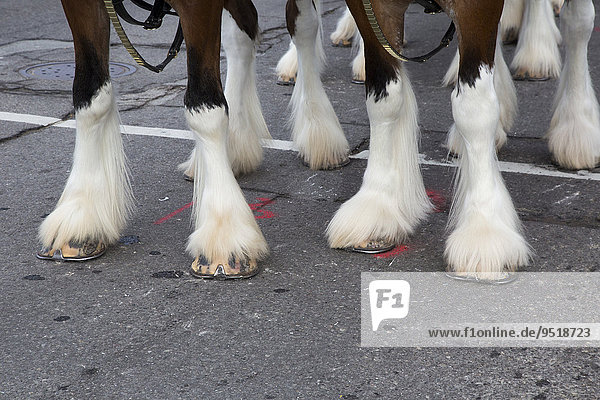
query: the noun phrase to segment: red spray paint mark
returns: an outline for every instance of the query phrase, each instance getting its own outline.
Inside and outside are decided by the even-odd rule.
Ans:
[[[376,254],[373,255],[374,258],[381,259],[385,259],[397,256],[404,252],[405,252],[409,249],[408,246],[404,245],[400,245],[391,250],[387,252]]]
[[[272,218],[276,216],[276,214],[269,210],[264,209],[262,208],[266,206],[275,202],[275,199],[263,198],[256,198],[260,203],[253,203],[248,205],[255,213],[255,219],[263,219]]]
[[[261,198],[256,198],[260,203],[253,203],[248,205],[255,213],[255,218],[258,219],[272,218],[276,216],[276,214],[269,210],[268,210],[262,208],[266,206],[275,202],[275,199]],[[170,213],[154,222],[154,224],[161,224],[167,221],[183,211],[189,208],[194,204],[191,202],[182,207]]]
[[[433,190],[427,190],[426,192],[428,197],[429,197],[432,202],[434,206],[434,212],[438,213],[442,212],[447,211],[447,201],[445,197],[441,192]]]
[[[193,202],[190,202],[182,207],[155,221],[154,224],[162,224],[181,212],[189,208],[193,205]]]
[[[594,32],[600,32],[600,27],[595,27],[594,30]]]

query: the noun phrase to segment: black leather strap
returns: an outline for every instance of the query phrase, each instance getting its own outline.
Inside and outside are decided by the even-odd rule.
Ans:
[[[151,12],[150,17],[144,22],[138,21],[129,14],[123,4],[123,0],[105,0],[104,2],[111,21],[123,45],[130,54],[137,64],[157,73],[162,71],[168,63],[176,57],[180,49],[184,39],[181,23],[179,23],[175,37],[165,59],[160,64],[156,65],[149,64],[139,53],[130,42],[119,20],[119,16],[125,21],[131,24],[142,26],[147,29],[154,29],[160,26],[163,18],[165,14],[178,15],[170,10],[170,6],[165,3],[164,0],[157,0],[153,6],[141,0],[131,0],[135,4],[145,9],[150,8]],[[149,23],[151,19],[154,21]]]

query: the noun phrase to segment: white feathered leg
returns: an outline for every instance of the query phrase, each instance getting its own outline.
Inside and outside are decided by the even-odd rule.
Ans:
[[[263,152],[260,139],[267,139],[271,138],[263,116],[256,88],[255,55],[255,43],[244,31],[240,30],[230,13],[224,9],[222,16],[222,42],[227,58],[227,77],[224,92],[229,108],[228,154],[232,170],[236,176],[252,172],[261,164]],[[179,167],[188,179],[193,179],[196,152],[195,148],[186,162],[182,163]]]
[[[296,47],[291,40],[287,51],[281,58],[278,62],[276,68],[276,72],[278,79],[278,83],[283,84],[294,84],[296,80],[296,77],[298,69],[298,57]]]
[[[460,57],[459,50],[457,49],[454,57],[442,81],[442,85],[447,87],[454,86],[456,82],[458,77],[459,65]]]
[[[331,104],[328,99],[320,79],[321,58],[319,47],[315,45],[319,41],[319,14],[311,0],[296,0],[299,13],[295,22],[295,31],[292,38],[297,48],[298,54],[298,78],[291,98],[292,114],[292,135],[294,143],[304,161],[313,169],[325,169],[334,168],[346,162],[348,158],[349,146]]]
[[[346,6],[344,13],[337,23],[335,31],[331,33],[330,38],[331,42],[335,45],[348,46],[350,45],[353,38],[358,31],[355,21],[349,9]]]
[[[507,138],[507,132],[511,132],[517,113],[517,98],[516,89],[508,66],[504,58],[502,50],[502,42],[499,34],[497,40],[495,54],[495,60],[494,87],[499,101],[500,109],[500,123],[497,128],[495,138],[495,144],[496,150],[500,149],[506,144]],[[449,150],[455,154],[462,154],[463,149],[462,142],[462,138],[456,130],[455,124],[449,129],[447,145]],[[456,71],[452,71],[455,82],[458,76],[459,56],[459,52],[457,51],[453,64],[446,75],[447,78],[455,64]]]
[[[358,32],[357,34],[358,44],[358,50],[356,55],[352,62],[352,66],[353,82],[356,83],[364,83],[366,77],[365,66],[364,41]]]
[[[190,235],[187,250],[195,257],[203,257],[210,263],[221,263],[225,266],[232,257],[241,260],[258,260],[267,254],[267,244],[241,191],[230,168],[227,152],[226,134],[228,127],[228,118],[224,107],[204,108],[194,111],[186,110],[185,115],[192,132],[196,138],[196,178],[194,182],[194,211],[195,231]]]
[[[386,89],[388,95],[376,101],[372,93],[367,97],[367,109],[371,127],[369,159],[360,191],[341,206],[328,226],[327,231],[330,246],[334,248],[362,247],[369,242],[399,243],[405,240],[432,207],[426,194],[418,162],[418,142],[419,130],[417,122],[417,105],[410,83],[404,71],[399,67],[397,79],[387,84]]]
[[[499,34],[497,40],[495,54],[494,87],[499,101],[500,109],[500,123],[496,131],[495,140],[495,146],[497,151],[506,144],[507,138],[507,133],[512,130],[517,113],[517,95],[515,85],[511,75],[510,70],[504,58],[502,48],[502,41]]]
[[[450,225],[453,230],[446,243],[445,255],[450,271],[485,279],[498,279],[504,270],[512,270],[527,263],[529,259],[529,248],[521,233],[521,225],[499,170],[494,143],[494,134],[499,123],[500,109],[494,87],[492,72],[486,67],[480,67],[480,77],[476,79],[473,88],[467,84],[458,84],[452,95],[452,106],[457,132],[463,137],[464,149],[459,160],[459,169]]]
[[[549,131],[547,135],[550,150],[556,160],[561,166],[572,169],[594,168],[600,160],[600,127],[599,106],[591,80],[588,66],[587,53],[587,48],[594,26],[595,9],[591,0],[574,0],[569,2],[563,7],[561,15],[561,28],[565,44],[565,64],[561,74],[559,86],[555,99],[554,112]]]
[[[236,176],[254,171],[261,163],[263,154],[261,140],[271,138],[263,116],[256,86],[255,43],[244,31],[240,30],[230,13],[224,10],[222,20],[222,42],[227,58],[227,74],[224,92],[229,108],[228,154],[232,169]]]
[[[525,0],[505,0],[502,16],[500,22],[501,39],[505,42],[513,42],[517,40],[519,35],[519,31],[521,27],[525,4]]]
[[[559,47],[561,40],[560,33],[555,22],[550,0],[528,0],[526,4],[522,28],[520,32],[517,48],[511,66],[516,79],[534,79],[557,78],[560,72],[561,62]]]
[[[78,110],[76,114],[77,131],[72,169],[56,208],[43,222],[40,228],[39,236],[43,246],[49,249],[60,249],[69,243],[102,242],[106,245],[116,241],[125,225],[131,208],[133,198],[129,182],[117,110],[111,84],[107,83],[94,95],[89,106]]]

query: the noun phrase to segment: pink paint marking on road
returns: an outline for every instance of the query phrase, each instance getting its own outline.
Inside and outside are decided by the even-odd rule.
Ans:
[[[182,207],[170,213],[154,222],[155,225],[164,223],[176,215],[189,208],[193,205],[193,202],[190,202]]]
[[[249,204],[249,208],[259,215],[255,215],[255,219],[265,219],[272,218],[276,216],[276,214],[269,210],[264,209],[262,208],[266,206],[275,202],[275,199],[263,198],[257,198],[258,203]]]
[[[408,251],[409,250],[408,246],[404,245],[400,245],[387,252],[376,254],[373,255],[374,258],[381,259],[385,259],[397,256],[404,252]]]
[[[254,216],[257,219],[263,219],[272,218],[276,216],[276,214],[269,210],[264,209],[262,208],[266,206],[275,202],[275,199],[263,198],[257,198],[258,203],[252,203],[248,205],[255,213],[259,214]],[[189,208],[194,204],[191,202],[178,209],[155,221],[153,224],[157,225],[165,222],[172,218],[183,211]]]

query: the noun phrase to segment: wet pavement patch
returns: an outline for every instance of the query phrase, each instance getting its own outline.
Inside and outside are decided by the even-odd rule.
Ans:
[[[276,293],[282,293],[290,291],[288,290],[290,289],[279,288],[272,290]]]
[[[55,318],[54,317],[54,321],[60,322],[64,322],[65,321],[70,320],[70,316],[59,316]]]
[[[181,278],[184,274],[184,272],[179,270],[174,270],[170,271],[162,271],[151,274],[153,278],[157,278],[176,279]]]
[[[161,255],[162,253],[159,251],[150,251],[149,254],[153,256],[157,255]]]
[[[45,280],[45,277],[35,274],[31,274],[33,275],[28,275],[23,277],[24,280],[28,280],[35,281]]]
[[[118,241],[119,244],[126,245],[130,245],[134,244],[139,243],[139,236],[135,235],[130,235],[126,236],[122,236]]]

